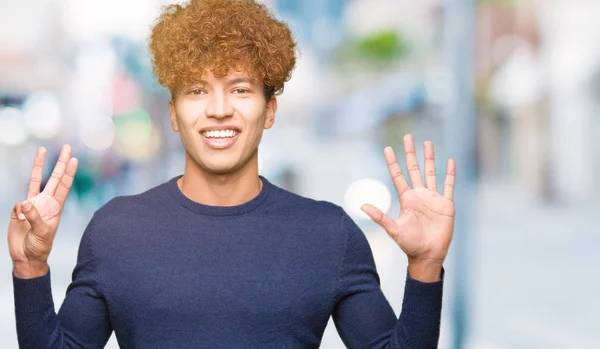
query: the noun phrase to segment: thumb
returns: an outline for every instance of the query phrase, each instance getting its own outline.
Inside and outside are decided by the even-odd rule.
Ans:
[[[397,228],[395,223],[392,219],[387,216],[379,209],[372,205],[368,204],[363,204],[361,210],[371,218],[375,222],[379,225],[395,240],[395,235],[397,235]]]
[[[37,209],[29,200],[22,202],[21,207],[22,211],[25,217],[30,224],[32,228],[32,232],[38,236],[42,236],[45,234],[46,226]]]

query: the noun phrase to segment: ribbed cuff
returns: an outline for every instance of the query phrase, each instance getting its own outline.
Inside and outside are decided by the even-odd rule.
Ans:
[[[29,279],[23,279],[16,277],[13,272],[13,281],[15,308],[15,313],[45,313],[49,310],[53,310],[54,307],[52,295],[51,285],[50,270],[48,273],[43,276]]]
[[[442,267],[441,280],[434,282],[422,282],[412,278],[407,271],[403,303],[403,311],[415,314],[419,314],[419,316],[432,316],[439,317],[441,312],[443,292],[443,284],[445,271]]]

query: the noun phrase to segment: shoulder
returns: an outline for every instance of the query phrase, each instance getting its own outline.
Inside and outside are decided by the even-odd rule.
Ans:
[[[330,232],[334,231],[349,243],[358,244],[365,248],[368,244],[363,231],[348,213],[340,206],[334,203],[328,201],[311,199],[285,190],[275,186],[277,207],[287,217],[294,217],[305,222],[311,226],[318,226],[324,228]]]
[[[324,200],[319,200],[303,196],[278,187],[274,187],[273,192],[273,197],[267,206],[270,213],[285,217],[287,221],[291,220],[304,223],[309,226],[318,226],[323,231],[336,232],[344,237],[360,231],[357,225],[341,206],[332,202]]]
[[[273,197],[269,204],[270,209],[279,211],[282,213],[288,213],[298,217],[317,217],[321,219],[325,219],[340,222],[343,217],[347,215],[342,207],[334,203],[327,201],[314,199],[291,192],[276,186],[274,186],[272,193]]]
[[[286,217],[285,222],[291,226],[301,226],[313,231],[306,234],[319,246],[314,249],[330,247],[329,251],[338,251],[333,256],[339,256],[339,261],[342,272],[347,273],[361,273],[366,271],[376,276],[372,251],[366,235],[358,225],[346,211],[337,204],[327,201],[310,199],[278,188],[277,200],[279,208]]]
[[[140,222],[140,219],[151,216],[153,212],[165,210],[170,198],[165,182],[138,194],[117,196],[107,202],[96,210],[91,220],[90,225],[102,227],[113,227],[116,225],[122,225],[128,222]]]

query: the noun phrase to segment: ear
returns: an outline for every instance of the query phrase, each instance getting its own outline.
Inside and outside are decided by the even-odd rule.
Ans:
[[[266,108],[266,116],[264,125],[264,129],[268,129],[272,127],[274,123],[275,115],[277,108],[277,101],[276,97],[272,97],[267,103]]]
[[[173,131],[175,132],[179,132],[179,128],[178,127],[176,111],[175,107],[175,103],[172,98],[169,102],[168,107],[170,115],[170,119],[172,126]]]

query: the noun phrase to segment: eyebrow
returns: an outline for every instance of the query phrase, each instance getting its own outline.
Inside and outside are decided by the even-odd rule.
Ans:
[[[227,85],[232,85],[240,83],[246,83],[250,84],[254,81],[250,79],[245,77],[239,77],[241,78],[236,78],[231,80],[227,82]]]
[[[252,84],[255,80],[250,78],[244,77],[239,77],[230,80],[226,82],[225,86],[229,86],[241,83],[245,83]],[[208,81],[202,80],[198,80],[196,84],[193,85],[198,86],[205,86],[210,85]]]

